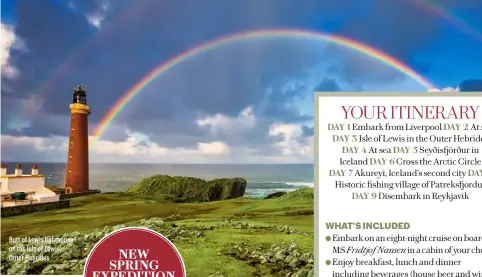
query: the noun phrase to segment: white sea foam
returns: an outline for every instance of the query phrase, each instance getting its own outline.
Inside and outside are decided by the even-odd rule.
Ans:
[[[283,182],[286,183],[288,185],[303,187],[314,187],[314,183],[312,182]]]

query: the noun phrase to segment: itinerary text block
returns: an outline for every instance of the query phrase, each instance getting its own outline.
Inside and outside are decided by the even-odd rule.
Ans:
[[[438,94],[426,92],[422,94],[365,94],[359,93],[317,94],[316,127],[317,215],[318,233],[317,264],[319,276],[347,277],[378,276],[409,277],[482,277],[482,196],[482,99],[478,93]]]

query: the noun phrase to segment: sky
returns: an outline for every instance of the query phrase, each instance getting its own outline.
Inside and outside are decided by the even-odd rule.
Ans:
[[[185,59],[156,77],[133,97],[98,137],[95,130],[112,107],[137,83],[157,67],[184,52],[194,49],[201,44],[238,33],[270,29],[295,29],[347,38],[379,50],[402,62],[430,82],[439,90],[482,91],[482,1],[478,0],[358,0],[282,0],[208,1],[188,0],[169,1],[165,0],[1,0],[1,157],[2,161],[66,162],[69,127],[69,107],[73,88],[81,83],[87,86],[87,99],[92,111],[89,120],[91,162],[202,163],[312,163],[314,158],[313,139],[313,91],[387,91],[408,92],[429,90],[418,82],[395,68],[368,55],[319,37],[290,35],[247,38],[216,45]]]

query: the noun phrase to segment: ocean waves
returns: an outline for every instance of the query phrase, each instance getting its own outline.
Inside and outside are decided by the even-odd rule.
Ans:
[[[241,177],[247,179],[247,187],[244,196],[256,198],[262,198],[272,193],[282,191],[289,192],[297,189],[313,187],[313,165],[215,165],[211,164],[203,165],[185,165],[179,164],[175,165],[155,164],[90,164],[90,189],[98,189],[104,192],[119,192],[124,191],[131,186],[146,177],[158,174],[198,177],[207,180],[218,178],[222,178]],[[46,181],[47,185],[62,187],[64,186],[64,175],[67,164],[61,163],[44,163],[39,165],[40,173],[46,175]],[[9,168],[13,170],[15,163],[9,163]],[[22,164],[26,168],[30,168],[32,164]]]
[[[283,182],[285,181],[252,181],[248,180],[248,182],[245,193],[245,197],[259,198],[263,198],[268,195],[272,193],[279,192],[290,192],[298,189],[305,188],[310,188],[314,186],[314,182],[302,182],[298,181],[294,182],[289,181]]]

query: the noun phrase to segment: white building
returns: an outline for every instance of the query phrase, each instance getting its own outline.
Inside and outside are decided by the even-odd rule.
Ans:
[[[0,173],[1,189],[1,199],[3,207],[30,204],[60,201],[59,200],[59,195],[45,187],[45,176],[40,174],[37,166],[35,164],[32,168],[31,174],[27,175],[23,173],[21,165],[17,165],[14,174],[7,174],[7,165],[2,164]],[[26,200],[12,200],[12,194],[16,192],[22,192],[27,195]]]

